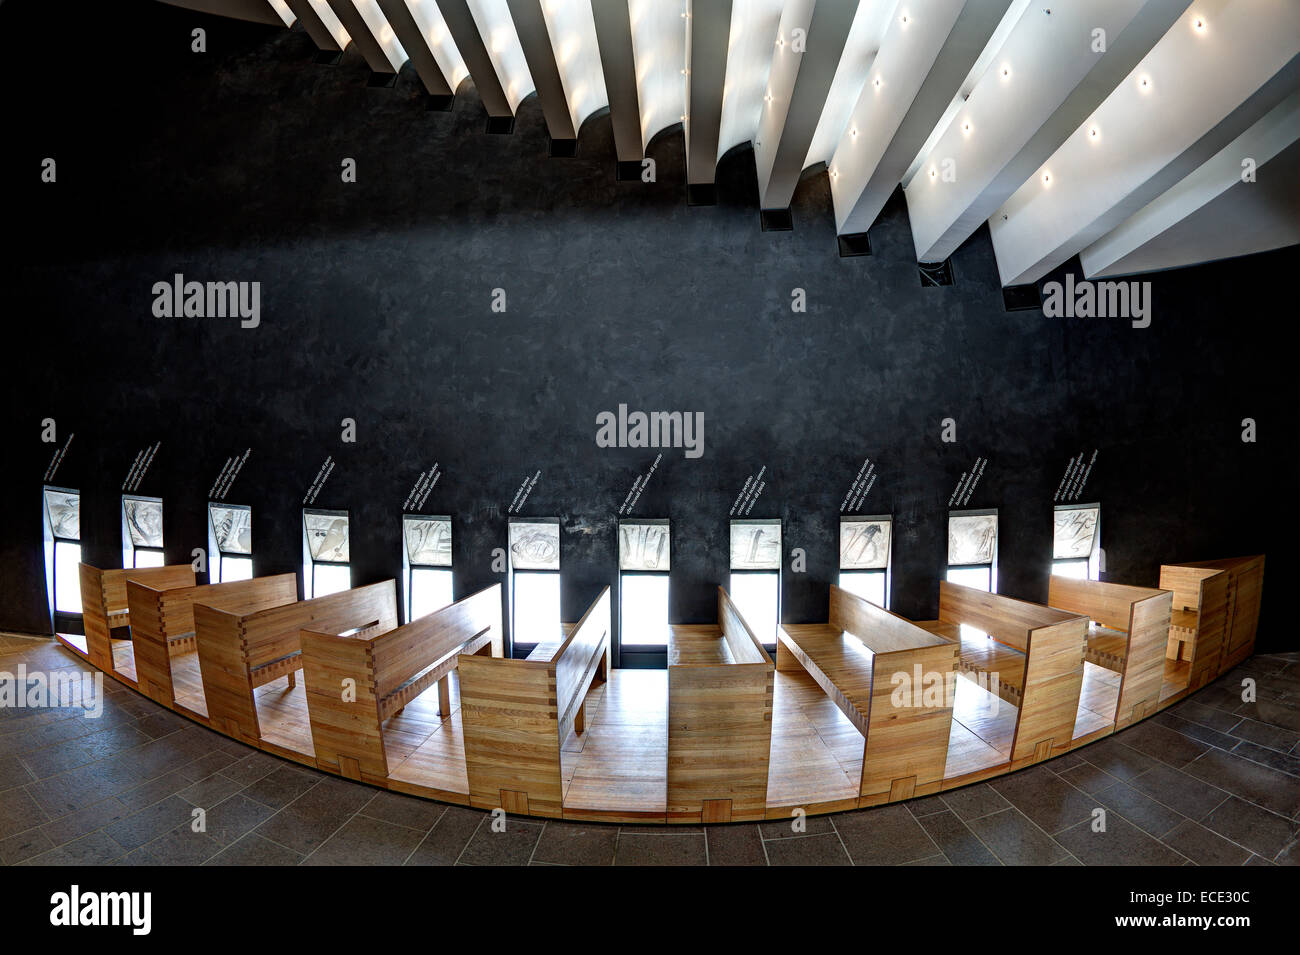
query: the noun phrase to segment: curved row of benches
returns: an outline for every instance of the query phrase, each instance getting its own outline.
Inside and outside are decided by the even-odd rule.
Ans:
[[[652,725],[612,725],[597,747],[626,746],[640,787],[659,795],[623,806],[629,788],[611,784],[608,805],[571,800],[576,759],[590,739],[588,707],[604,698],[610,680],[611,602],[607,587],[560,640],[539,645],[526,659],[505,659],[500,584],[407,624],[399,625],[393,580],[300,602],[295,574],[200,586],[188,566],[105,572],[82,564],[85,638],[59,635],[65,645],[155,701],[242,742],[365,783],[480,807],[548,817],[615,818],[670,822],[725,822],[785,816],[790,810],[771,784],[774,708],[800,679],[817,686],[862,739],[849,761],[857,778],[856,797],[795,807],[815,812],[922,796],[1030,765],[1112,733],[1182,698],[1248,656],[1253,647],[1262,587],[1263,557],[1162,567],[1159,589],[1052,577],[1048,607],[941,582],[938,620],[912,622],[832,586],[826,623],[781,626],[774,663],[723,589],[718,589],[718,625],[671,627],[663,736]],[[113,636],[122,624],[130,627],[130,642]]]

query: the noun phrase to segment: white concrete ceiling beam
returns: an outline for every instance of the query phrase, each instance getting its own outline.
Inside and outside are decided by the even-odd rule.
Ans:
[[[905,191],[918,261],[942,261],[982,225],[1094,111],[1186,10],[1188,0],[1094,0],[1086,4],[1028,4],[975,81],[917,165]],[[956,175],[929,174],[951,162]]]
[[[1192,12],[1183,15],[1104,102],[997,211],[989,223],[1003,285],[1031,283],[1094,243],[1217,154],[1289,96],[1300,83],[1300,4],[1257,0],[1200,0]]]
[[[379,6],[410,60],[428,93],[434,96],[454,95],[455,88],[467,74],[463,61],[450,35],[434,0],[378,0]]]
[[[590,0],[600,59],[609,107],[617,158],[621,163],[643,159],[643,149],[635,67],[627,0]]]
[[[1128,274],[1191,265],[1300,243],[1300,92],[1296,92],[1198,169],[1079,254],[1084,273],[1089,278]]]
[[[378,6],[377,0],[328,0],[328,4],[349,34],[372,72],[394,74],[399,71],[407,57],[394,32]]]
[[[797,185],[859,5],[857,0],[788,0],[782,15],[755,150],[761,209],[787,209]]]
[[[727,58],[733,13],[731,0],[688,0],[688,35],[686,74],[686,93],[687,99],[685,129],[687,152],[687,181],[691,184],[712,184],[715,179],[727,67]]]
[[[317,47],[322,50],[337,51],[344,49],[350,41],[350,37],[333,11],[324,0],[285,0],[286,4]]]
[[[508,0],[508,5],[530,74],[534,82],[551,139],[562,140],[576,139],[577,127],[569,104],[554,47],[547,26],[540,0]]]
[[[888,26],[868,78],[830,162],[831,188],[838,234],[867,232],[935,127],[944,116],[963,80],[968,76],[1012,4],[1009,0],[935,0],[922,6],[899,5]]]
[[[734,147],[753,141],[757,136],[760,121],[783,8],[783,0],[732,0],[731,30],[729,35],[718,148],[718,158]]]

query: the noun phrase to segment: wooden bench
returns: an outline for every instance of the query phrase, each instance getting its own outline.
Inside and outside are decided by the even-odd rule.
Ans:
[[[395,581],[390,581],[247,613],[233,612],[198,602],[193,609],[201,673],[210,724],[230,736],[256,744],[262,737],[253,690],[284,676],[292,688],[296,671],[302,667],[300,634],[303,629],[337,633],[352,631],[367,635],[394,629],[398,624]]]
[[[1167,567],[1172,573],[1184,568],[1199,571],[1221,570],[1226,575],[1225,616],[1220,659],[1217,665],[1217,673],[1226,672],[1250,656],[1254,650],[1261,602],[1265,558],[1261,555],[1161,566],[1162,578]],[[1188,605],[1188,611],[1196,609],[1193,605]]]
[[[176,703],[171,662],[173,656],[197,650],[193,604],[203,603],[231,613],[248,613],[293,602],[297,599],[297,574],[289,573],[275,576],[211,585],[191,585],[166,589],[136,580],[128,580],[126,587],[138,684],[141,691],[154,700],[171,707]]]
[[[1170,624],[1173,596],[1169,591],[1051,575],[1049,585],[1049,606],[1086,616],[1092,621],[1087,634],[1085,661],[1119,673],[1121,677],[1114,728],[1122,728],[1151,714],[1158,708],[1164,669],[1164,653]]]
[[[774,664],[722,587],[718,588],[718,626],[671,626],[667,651],[668,683],[667,820],[715,823],[764,819],[772,732]]]
[[[1165,655],[1165,683],[1161,698],[1166,700],[1200,688],[1219,674],[1226,631],[1229,576],[1224,569],[1217,567],[1185,565],[1161,565],[1159,587],[1172,592],[1172,610]]]
[[[98,668],[115,670],[112,651],[111,630],[130,625],[130,618],[127,597],[127,580],[134,580],[163,589],[195,585],[195,576],[191,565],[170,565],[162,567],[102,570],[82,562],[79,566],[79,577],[87,656]]]
[[[581,734],[585,727],[585,702],[592,685],[606,681],[609,671],[611,612],[609,589],[605,587],[567,638],[548,658],[519,660],[461,654],[457,664],[470,803],[474,807],[561,818],[563,811],[561,748],[571,731]]]
[[[778,628],[777,671],[806,670],[865,738],[858,805],[866,806],[938,792],[943,779],[953,711],[951,685],[957,658],[957,645],[836,586],[831,585],[828,624],[786,625]]]
[[[367,637],[341,635],[305,629],[300,634],[306,693],[317,766],[350,778],[370,782],[383,781],[389,774],[383,724],[400,713],[408,703],[436,684],[438,689],[439,715],[445,719],[451,715],[449,680],[462,655],[486,654],[500,658],[503,651],[501,584],[495,584],[475,594],[393,630]]]
[[[998,679],[998,695],[1018,708],[1010,757],[1013,770],[1064,752],[1071,746],[1081,692],[1089,619],[1085,616],[942,581],[940,585],[939,620],[918,622],[919,627],[954,640],[960,648],[957,673],[982,685],[995,673]],[[962,635],[963,624],[987,636]]]

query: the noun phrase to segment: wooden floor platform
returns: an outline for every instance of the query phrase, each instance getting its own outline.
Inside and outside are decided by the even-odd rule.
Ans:
[[[585,731],[569,734],[561,749],[565,818],[616,823],[667,823],[668,675],[666,670],[614,669],[606,683],[594,689],[588,699]],[[818,814],[858,808],[864,737],[807,672],[776,672],[766,817],[787,818],[795,810]],[[436,687],[429,688],[384,724],[390,790],[466,805],[469,799],[458,681],[452,676],[450,715],[439,716]],[[973,672],[954,680],[954,710],[942,788],[946,790],[1008,772],[1018,708],[987,689]],[[306,765],[316,765],[303,680],[277,680],[254,691],[263,736],[262,749]],[[1087,663],[1072,745],[1082,745],[1112,732],[1120,686],[1118,673]],[[197,652],[189,651],[171,657],[177,712],[206,726],[207,714]],[[113,640],[114,679],[135,687],[134,657],[130,639]],[[1163,706],[1186,695],[1186,665],[1166,660]],[[59,634],[57,640],[88,663],[84,637]]]

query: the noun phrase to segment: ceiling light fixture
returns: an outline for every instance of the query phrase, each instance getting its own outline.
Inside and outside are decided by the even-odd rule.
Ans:
[[[1198,16],[1193,17],[1192,24],[1196,32],[1205,32],[1206,22],[1203,16]]]

